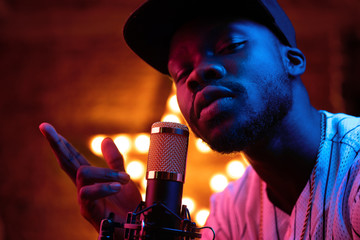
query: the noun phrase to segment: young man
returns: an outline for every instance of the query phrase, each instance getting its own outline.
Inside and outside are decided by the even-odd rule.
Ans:
[[[232,184],[222,193],[215,195],[212,199],[211,212],[207,224],[215,229],[217,239],[345,239],[360,238],[359,167],[359,152],[360,120],[351,116],[318,111],[311,106],[307,93],[299,77],[305,70],[305,57],[296,47],[295,34],[290,21],[275,0],[258,0],[190,1],[148,0],[129,19],[124,30],[125,39],[134,52],[160,72],[170,75],[175,83],[180,108],[191,129],[215,150],[224,153],[245,151],[251,164],[243,178]],[[139,192],[124,171],[122,157],[110,139],[105,139],[102,145],[103,154],[111,169],[94,168],[62,137],[48,124],[43,124],[39,127],[49,141],[58,157],[60,164],[76,184],[83,216],[98,229],[100,221],[111,212],[115,213],[116,221],[123,222],[128,211],[134,210],[140,200]],[[212,232],[203,232],[203,239],[212,239]]]

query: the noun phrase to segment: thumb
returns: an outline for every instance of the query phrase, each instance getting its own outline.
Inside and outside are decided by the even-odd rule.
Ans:
[[[102,141],[101,146],[102,153],[103,155],[105,160],[111,169],[113,169],[125,172],[124,164],[124,160],[122,155],[119,151],[115,144],[111,138],[106,138]]]

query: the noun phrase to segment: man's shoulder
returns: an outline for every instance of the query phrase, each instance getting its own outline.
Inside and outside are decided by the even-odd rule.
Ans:
[[[360,150],[360,118],[346,114],[342,113],[330,113],[325,111],[321,111],[326,115],[326,133],[325,140],[336,144],[340,148],[351,148],[357,154]],[[336,145],[332,145],[333,147]],[[343,152],[345,151],[340,151]]]
[[[335,114],[324,111],[322,111],[326,116],[327,121],[326,122],[326,139],[331,141],[336,142],[347,144],[355,148],[356,149],[360,149],[360,118],[342,113]]]

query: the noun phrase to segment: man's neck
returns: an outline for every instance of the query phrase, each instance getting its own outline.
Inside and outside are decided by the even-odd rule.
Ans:
[[[248,155],[250,163],[259,176],[267,183],[267,191],[269,199],[279,208],[290,215],[293,208],[302,191],[306,185],[316,161],[318,149],[321,139],[320,113],[311,107],[307,111],[300,112],[300,114],[293,111],[283,120],[281,124],[274,129],[270,135],[253,145],[243,151]]]

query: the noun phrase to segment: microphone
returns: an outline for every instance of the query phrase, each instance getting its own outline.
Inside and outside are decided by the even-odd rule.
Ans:
[[[191,221],[190,213],[186,206],[182,204],[183,185],[185,180],[185,173],[189,134],[188,128],[182,124],[170,122],[157,122],[152,125],[151,130],[146,176],[147,182],[145,202],[141,202],[134,211],[128,213],[126,223],[118,223],[113,221],[114,214],[112,212],[108,219],[103,219],[101,223],[99,239],[112,239],[115,227],[124,229],[124,240],[189,240],[201,238],[199,231],[203,228],[197,228],[195,223]]]
[[[185,178],[185,173],[187,153],[188,146],[189,132],[188,128],[183,124],[168,122],[156,122],[151,126],[150,144],[148,156],[147,169],[146,175],[147,183],[145,202],[145,208],[153,207],[144,214],[145,223],[152,228],[143,232],[146,239],[155,239],[159,240],[164,239],[180,239],[175,237],[173,233],[167,233],[163,228],[176,229],[181,229],[181,218],[178,217],[181,213],[183,185]],[[159,231],[153,230],[158,228]]]

